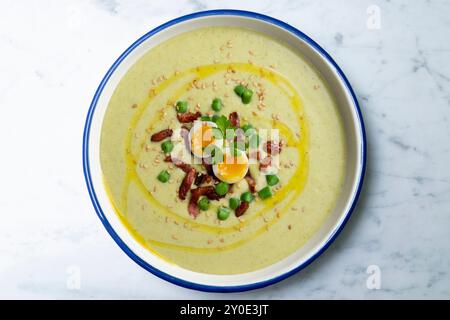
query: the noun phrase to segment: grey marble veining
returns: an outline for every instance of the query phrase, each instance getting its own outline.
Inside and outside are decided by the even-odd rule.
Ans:
[[[80,0],[76,1],[2,1],[0,13],[0,104],[2,112],[0,127],[2,145],[0,215],[0,298],[214,298],[223,299],[246,298],[266,299],[289,298],[355,298],[359,299],[404,298],[450,298],[450,49],[450,1],[255,1],[159,1]],[[335,58],[350,80],[359,98],[366,122],[369,145],[369,155],[366,182],[358,207],[345,229],[329,250],[302,272],[272,287],[239,294],[214,294],[190,291],[164,282],[143,270],[122,253],[105,231],[94,213],[85,187],[81,164],[81,139],[87,108],[98,84],[109,66],[130,43],[150,29],[167,20],[194,11],[215,8],[237,8],[264,13],[288,22],[311,36]],[[377,265],[381,272],[381,289],[373,290],[367,288],[367,267]],[[80,276],[80,288],[71,284],[70,280],[74,273]],[[379,20],[371,20],[379,12]]]

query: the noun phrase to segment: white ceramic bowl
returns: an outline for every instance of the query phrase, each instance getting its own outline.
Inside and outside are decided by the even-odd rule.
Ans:
[[[344,226],[356,204],[362,185],[366,159],[366,145],[363,121],[356,97],[346,77],[329,55],[316,43],[300,31],[274,18],[251,12],[232,10],[215,10],[196,13],[181,17],[166,23],[147,33],[130,46],[117,60],[109,70],[98,87],[88,112],[83,139],[83,158],[84,172],[89,193],[96,211],[106,229],[125,253],[143,268],[168,281],[186,287],[200,290],[228,292],[249,290],[273,284],[293,274],[308,265],[330,245]],[[101,125],[110,97],[121,78],[134,63],[147,51],[163,41],[184,32],[206,26],[239,26],[257,30],[281,40],[295,48],[316,67],[326,80],[337,102],[338,109],[343,119],[347,144],[347,162],[345,182],[341,196],[334,210],[328,217],[318,232],[302,247],[286,258],[268,267],[252,272],[235,275],[215,275],[193,272],[169,263],[154,255],[137,243],[120,222],[108,199],[103,186],[99,152]]]

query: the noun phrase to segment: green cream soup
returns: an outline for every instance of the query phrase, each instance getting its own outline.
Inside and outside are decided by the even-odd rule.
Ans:
[[[252,271],[268,266],[288,256],[305,244],[315,233],[335,206],[344,179],[345,145],[342,126],[333,98],[320,74],[290,47],[264,35],[246,29],[223,27],[211,27],[188,32],[175,37],[150,50],[139,59],[122,78],[109,103],[102,126],[100,155],[105,187],[121,221],[140,244],[163,259],[187,269],[210,274],[234,274]],[[219,130],[226,128],[237,131],[236,123],[227,119],[233,111],[238,115],[240,128],[276,129],[279,135],[278,140],[259,139],[258,149],[274,141],[271,152],[260,151],[258,162],[228,168],[214,162],[216,171],[198,161],[184,165],[167,157],[173,146],[192,147],[195,139],[194,122],[181,123],[180,119],[191,116]],[[209,188],[211,192],[196,199],[192,199],[195,188]],[[211,139],[217,147],[228,146],[226,140],[215,135]],[[247,143],[238,153],[249,159],[251,144]],[[155,138],[154,134],[172,128],[172,136]],[[179,130],[183,125],[187,143],[180,143]],[[228,177],[240,176],[237,182],[226,183]],[[261,161],[268,156],[272,159],[267,168]],[[187,190],[179,191],[182,184],[187,185]],[[241,178],[248,168],[247,178]],[[250,193],[253,180],[255,191]],[[223,174],[219,179],[217,169]],[[274,173],[267,179],[267,172]]]

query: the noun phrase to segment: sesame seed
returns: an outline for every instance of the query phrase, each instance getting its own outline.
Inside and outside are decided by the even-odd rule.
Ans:
[[[253,56],[254,54],[255,53],[251,50],[249,50],[248,53]]]
[[[147,169],[148,167],[149,166],[143,163],[139,163],[141,164],[139,166],[144,169]]]
[[[137,108],[138,105],[135,103],[130,107],[134,109]]]
[[[212,244],[213,241],[210,239],[208,239],[207,242],[208,244]]]
[[[173,235],[172,234],[172,239],[177,240],[178,240],[177,236]]]
[[[292,228],[292,227],[289,223],[288,228],[290,231]]]

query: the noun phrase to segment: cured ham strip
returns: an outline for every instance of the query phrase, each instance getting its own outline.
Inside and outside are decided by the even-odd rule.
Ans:
[[[269,167],[270,167],[272,159],[270,156],[268,156],[260,160],[259,167],[259,169],[263,171],[265,170]]]
[[[207,163],[204,158],[203,160],[202,158],[202,164],[205,169],[210,176],[215,177],[214,175],[213,168],[212,164]]]
[[[199,186],[203,184],[209,183],[214,179],[208,174],[197,172],[196,177],[194,183],[197,186]]]
[[[239,116],[237,112],[233,112],[229,114],[229,120],[232,126],[236,127],[240,127],[240,121]]]
[[[154,142],[158,142],[163,140],[173,135],[173,130],[171,129],[165,129],[161,131],[156,133],[151,136],[151,141]]]
[[[247,173],[245,177],[245,179],[247,182],[248,183],[249,189],[251,193],[255,193],[256,191],[256,182],[252,176],[251,175],[250,171],[247,171]]]
[[[186,174],[180,186],[179,190],[178,195],[181,200],[185,200],[186,198],[187,193],[190,189],[194,181],[196,173],[196,170],[193,168],[191,168]]]
[[[190,215],[194,217],[196,217],[199,213],[199,209],[197,204],[201,196],[206,196],[208,199],[213,200],[219,200],[220,196],[215,193],[215,190],[213,186],[208,186],[204,187],[200,187],[193,189],[191,189],[191,197],[188,206],[188,210]]]
[[[277,143],[269,140],[264,144],[264,150],[266,150],[267,154],[272,155],[276,155],[280,153],[282,149],[282,143],[280,142]]]
[[[184,113],[177,113],[177,118],[179,122],[183,123],[187,123],[192,122],[196,120],[200,117],[201,117],[201,113],[198,111],[195,113],[188,112]]]
[[[171,156],[172,155],[167,155],[164,160],[166,162],[171,162],[177,167],[184,171],[186,173],[188,173],[192,168],[191,166],[178,160],[173,160]]]
[[[174,161],[174,165],[182,170],[187,173],[192,169],[194,169],[189,165],[180,161],[176,161],[175,163]]]
[[[237,209],[236,207],[235,213],[236,217],[239,217],[243,215],[249,207],[249,203],[245,201],[242,201],[238,207]]]

